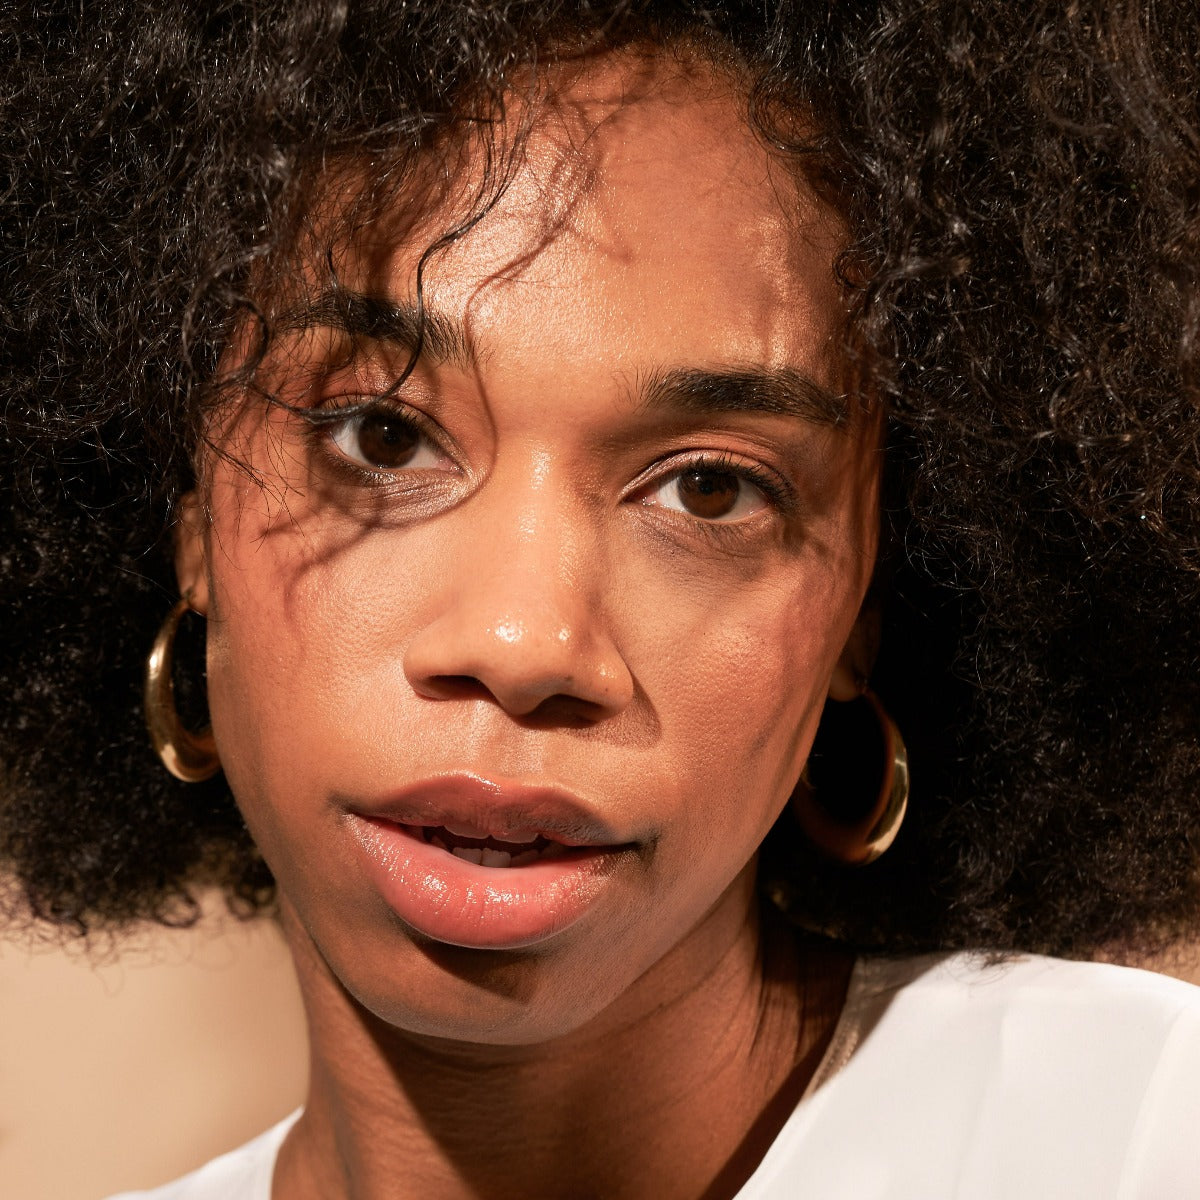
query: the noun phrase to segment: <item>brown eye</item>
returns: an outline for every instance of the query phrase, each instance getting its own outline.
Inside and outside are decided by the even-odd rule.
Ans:
[[[643,492],[640,498],[643,504],[672,510],[704,522],[717,523],[739,521],[772,505],[767,492],[739,469],[728,467],[722,462],[710,465],[703,460],[695,460],[692,464],[662,479],[654,487]]]
[[[359,465],[379,470],[432,467],[440,464],[440,457],[427,438],[412,421],[399,414],[383,410],[373,410],[351,416],[333,428],[330,437],[336,447],[348,458]]]
[[[710,520],[726,517],[732,512],[740,496],[742,484],[738,476],[731,472],[702,469],[691,469],[683,472],[677,477],[676,490],[677,497],[686,511],[695,516]]]
[[[405,465],[412,457],[420,441],[420,434],[411,424],[386,413],[367,413],[359,422],[356,433],[357,450],[362,459],[374,466],[385,468],[393,468]]]

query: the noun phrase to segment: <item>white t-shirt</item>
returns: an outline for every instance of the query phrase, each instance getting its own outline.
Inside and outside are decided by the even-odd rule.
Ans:
[[[865,958],[857,961],[834,1039],[805,1094],[736,1200],[1134,1200],[1200,1200],[1200,989],[1160,975],[1118,967],[1024,956],[992,965],[976,954],[899,959]],[[279,1148],[297,1113],[263,1135],[171,1185],[110,1200],[270,1200],[271,1177]]]

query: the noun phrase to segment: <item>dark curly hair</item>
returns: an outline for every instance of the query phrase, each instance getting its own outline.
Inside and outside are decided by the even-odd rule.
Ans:
[[[143,658],[175,594],[169,540],[173,503],[189,485],[216,361],[232,315],[245,309],[251,271],[285,246],[314,167],[345,150],[367,151],[393,167],[448,133],[533,63],[627,44],[688,45],[739,72],[757,131],[836,197],[852,233],[839,267],[853,306],[846,347],[869,395],[883,397],[889,414],[888,557],[880,577],[884,633],[874,684],[909,740],[915,785],[909,821],[891,852],[863,871],[833,867],[778,828],[765,859],[801,920],[855,944],[902,948],[982,946],[1082,954],[1113,941],[1146,948],[1181,933],[1200,908],[1200,383],[1200,14],[1191,0],[773,0],[769,3],[527,0],[228,0],[202,5],[143,0],[68,6],[35,0],[1,9],[0,141],[6,170],[0,194],[0,488],[0,860],[12,870],[8,909],[84,932],[142,919],[193,921],[197,884],[218,883],[241,912],[270,905],[273,885],[223,782],[180,785],[164,772],[147,744],[139,698]]]

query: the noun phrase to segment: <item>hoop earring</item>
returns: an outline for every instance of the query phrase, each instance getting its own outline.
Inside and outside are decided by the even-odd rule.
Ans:
[[[810,780],[811,757],[792,800],[792,808],[799,823],[811,842],[827,855],[850,865],[865,865],[876,860],[893,844],[906,814],[910,785],[907,749],[898,728],[874,693],[867,689],[858,701],[848,704],[866,703],[877,722],[882,738],[883,775],[869,807],[864,813],[855,797],[830,796],[828,786],[814,787]]]
[[[173,678],[173,646],[180,620],[191,607],[189,591],[174,606],[158,632],[146,664],[144,687],[144,707],[147,726],[154,749],[169,772],[183,782],[201,782],[210,778],[221,768],[211,725],[193,733],[183,726],[175,709]]]

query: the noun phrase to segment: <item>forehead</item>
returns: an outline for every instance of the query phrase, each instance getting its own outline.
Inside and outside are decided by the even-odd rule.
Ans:
[[[455,319],[478,352],[487,352],[501,322],[510,349],[532,304],[551,308],[555,348],[574,354],[602,339],[614,367],[638,368],[639,351],[652,339],[662,359],[690,365],[705,359],[817,367],[825,357],[843,305],[831,268],[844,228],[791,167],[772,154],[749,127],[744,96],[735,78],[704,63],[672,56],[625,53],[562,69],[509,98],[502,123],[466,133],[459,144],[421,161],[396,193],[372,201],[369,219],[338,220],[349,206],[362,211],[362,173],[351,165],[320,198],[318,218],[300,254],[303,291],[321,290],[333,275],[339,285],[368,296],[412,299],[423,254],[422,300]],[[528,334],[546,349],[545,316]]]

